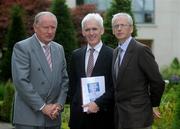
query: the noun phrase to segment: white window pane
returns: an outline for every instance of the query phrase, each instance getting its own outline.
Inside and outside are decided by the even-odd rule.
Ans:
[[[154,9],[154,0],[145,0],[145,4],[144,9],[147,11],[153,11]]]
[[[144,23],[144,16],[142,14],[134,13],[135,21],[137,23]]]
[[[132,10],[135,11],[142,11],[143,9],[143,1],[141,0],[132,0]]]
[[[112,0],[96,0],[97,2],[97,8],[100,10],[105,10],[110,7],[110,4]]]

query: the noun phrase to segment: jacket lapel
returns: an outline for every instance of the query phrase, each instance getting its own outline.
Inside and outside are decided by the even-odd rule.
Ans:
[[[132,39],[130,42],[128,47],[126,51],[120,66],[119,69],[118,74],[118,78],[117,76],[118,80],[117,79],[116,83],[120,82],[127,67],[127,66],[131,59],[133,55],[133,50],[135,43],[136,42]]]
[[[81,53],[82,53],[80,58],[82,59],[79,61],[83,61],[81,62],[80,62],[82,66],[81,69],[82,77],[86,77],[86,73],[85,70],[86,72],[85,67],[85,60],[87,47],[85,47],[83,48]]]
[[[104,57],[103,58],[104,54],[103,55],[105,47],[104,45],[104,43],[102,47],[103,48],[101,48],[98,56],[96,61],[92,72],[92,76],[96,76],[95,73],[96,75],[96,70],[97,72],[99,68],[101,68],[102,63],[105,63],[103,62],[102,61],[102,60]]]
[[[47,61],[41,46],[37,39],[36,38],[34,34],[32,37],[33,51],[35,55],[37,58],[37,60],[41,66],[42,70],[45,74],[48,80],[50,81],[51,79],[50,80],[51,76],[50,72],[51,74],[51,72]]]

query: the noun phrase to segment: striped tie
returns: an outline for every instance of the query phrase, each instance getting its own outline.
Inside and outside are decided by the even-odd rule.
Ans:
[[[93,54],[95,50],[94,48],[90,48],[89,51],[90,49],[90,53],[87,67],[87,77],[90,77],[92,73],[94,65],[94,58]]]
[[[50,46],[46,45],[47,46],[43,46],[43,47],[45,51],[44,52],[49,66],[52,72],[52,63],[51,59]]]

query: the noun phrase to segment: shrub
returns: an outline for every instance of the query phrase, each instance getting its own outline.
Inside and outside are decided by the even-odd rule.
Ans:
[[[11,82],[9,81],[5,84],[4,97],[3,102],[0,108],[0,120],[6,121],[7,122],[11,121],[12,104],[14,95],[14,88]]]
[[[167,80],[169,80],[170,83],[167,85],[166,85],[164,93],[162,97],[160,108],[161,114],[162,119],[155,119],[155,121],[153,125],[153,129],[179,129],[180,125],[176,124],[179,123],[180,123],[180,120],[178,120],[180,115],[179,112],[180,106],[179,106],[180,104],[178,104],[179,100],[180,97],[176,97],[179,96],[180,92],[178,89],[180,89],[180,66],[179,62],[177,58],[174,58],[174,59],[170,65],[169,67],[165,68],[162,72],[163,78]]]
[[[0,84],[0,101],[3,100],[4,92],[4,85],[2,84]]]
[[[0,75],[2,80],[4,81],[8,81],[6,80],[11,79],[11,57],[14,44],[19,41],[25,38],[26,32],[25,34],[25,29],[23,20],[22,16],[23,18],[23,11],[21,7],[17,5],[14,5],[11,10],[11,22],[9,26],[7,36],[6,34],[7,38],[7,51],[6,51],[4,56],[3,56],[1,65],[0,66],[1,71]]]
[[[70,113],[70,109],[68,108],[70,108],[69,104],[66,104],[64,108],[64,111],[62,113],[62,124],[61,129],[69,129],[68,125]]]
[[[160,107],[161,117],[160,119],[155,119],[153,126],[153,129],[172,129],[171,126],[172,128],[172,123],[175,110],[176,100],[176,89],[177,87],[173,85],[167,85],[164,93],[162,97],[161,103]]]
[[[177,88],[177,95],[176,100],[177,104],[176,102],[174,117],[172,127],[174,129],[179,129],[180,127],[180,85],[178,85]]]
[[[180,66],[179,62],[177,58],[174,58],[172,62],[169,67],[163,69],[165,70],[162,70],[163,78],[170,81],[170,84],[176,84],[180,83]]]

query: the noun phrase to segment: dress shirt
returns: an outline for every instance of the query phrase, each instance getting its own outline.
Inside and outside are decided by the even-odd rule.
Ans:
[[[94,48],[95,50],[93,54],[94,58],[94,66],[96,61],[98,57],[98,56],[103,44],[101,40]],[[89,58],[90,52],[90,50],[88,49],[92,48],[88,43],[87,47],[85,59],[85,70],[87,74],[87,66]]]
[[[132,38],[131,36],[127,39],[126,40],[124,43],[118,43],[119,45],[117,46],[121,48],[121,51],[122,49],[120,56],[121,56],[120,60],[121,58],[120,63],[121,64],[126,51],[130,42]]]

